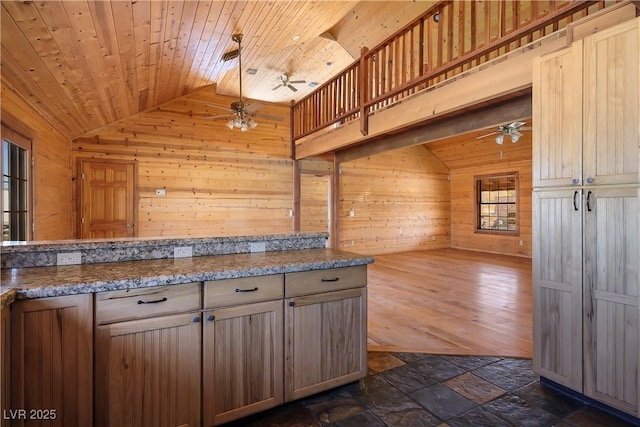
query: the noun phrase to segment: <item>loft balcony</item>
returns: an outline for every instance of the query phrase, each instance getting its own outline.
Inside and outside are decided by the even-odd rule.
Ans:
[[[640,10],[628,1],[474,1],[440,1],[396,33],[371,49],[363,48],[359,59],[306,97],[292,104],[291,117],[292,158],[299,159],[324,153],[342,151],[367,141],[430,123],[435,124],[415,143],[422,143],[454,134],[500,124],[507,116],[509,120],[528,119],[531,114],[531,72],[533,59],[537,56],[567,46],[575,39],[582,37],[601,22],[614,23]],[[465,116],[468,125],[453,125],[456,114],[472,113],[471,117]]]

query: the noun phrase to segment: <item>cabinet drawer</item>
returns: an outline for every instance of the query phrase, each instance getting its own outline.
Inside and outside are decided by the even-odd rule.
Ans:
[[[367,282],[367,274],[366,265],[357,266],[289,273],[285,274],[285,293],[287,298],[296,296],[312,294],[366,286]]]
[[[241,278],[205,282],[204,293],[204,302],[205,308],[210,308],[257,302],[283,298],[284,294],[283,289],[283,274],[272,275]]]
[[[127,320],[131,320],[161,315],[197,310],[201,308],[201,282],[187,284],[151,287],[96,293],[96,323],[101,324],[110,323]]]

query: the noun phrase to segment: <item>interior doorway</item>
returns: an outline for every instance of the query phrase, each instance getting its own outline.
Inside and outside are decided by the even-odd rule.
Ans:
[[[302,173],[300,177],[300,232],[326,232],[330,233],[332,220],[331,215],[331,180],[329,175],[315,175]]]
[[[79,223],[79,239],[132,237],[136,235],[135,181],[136,175],[136,162],[90,160],[79,160]]]

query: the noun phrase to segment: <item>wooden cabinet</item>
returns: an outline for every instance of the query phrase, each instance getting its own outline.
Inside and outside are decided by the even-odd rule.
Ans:
[[[533,225],[535,238],[533,248],[533,277],[534,281],[533,296],[535,310],[533,316],[534,370],[556,382],[577,391],[582,391],[582,361],[583,353],[582,330],[582,291],[583,287],[582,274],[582,191],[578,189],[566,189],[548,190],[533,193]]]
[[[217,425],[283,404],[283,275],[274,275],[225,280],[205,283],[205,319],[203,333],[204,352],[203,369],[203,417],[205,426]]]
[[[588,396],[637,416],[639,400],[638,375],[640,349],[639,306],[640,275],[639,262],[640,258],[639,241],[640,215],[639,188],[615,187],[589,188],[587,210],[585,214],[585,266],[584,281],[585,289],[584,310],[585,332],[584,337],[585,351],[584,356],[585,370],[584,393]]]
[[[96,319],[119,319],[121,315],[134,316],[136,307],[147,307],[139,312],[154,311],[163,315],[100,325],[96,327],[95,341],[96,351],[96,412],[95,425],[100,426],[196,426],[200,426],[202,334],[201,311],[183,313],[184,308],[193,309],[192,301],[198,301],[196,309],[200,307],[201,283],[164,287],[109,292],[96,295]],[[149,296],[149,292],[160,292],[163,296],[155,294]],[[119,308],[113,301],[122,303]],[[106,308],[105,313],[100,313],[102,308]]]
[[[363,378],[367,373],[366,341],[367,337],[366,320],[366,266],[321,270],[302,273],[286,274],[286,295],[290,297],[285,300],[285,401],[290,401]],[[326,292],[307,294],[312,291],[317,292],[325,286]],[[332,289],[344,287],[352,289],[336,290]]]
[[[640,18],[591,35],[565,50],[540,58],[534,70],[534,210],[533,250],[534,286],[534,367],[541,375],[637,417],[640,404],[640,319],[638,312],[640,305],[639,235],[640,227],[640,183],[638,166],[640,133]]]
[[[8,417],[4,416],[11,407],[10,397],[11,395],[11,378],[10,351],[11,347],[10,342],[10,306],[8,305],[3,307],[0,313],[1,318],[0,321],[0,389],[1,396],[0,401],[0,414],[4,414],[0,424],[4,427],[10,426]]]
[[[93,424],[92,414],[93,320],[93,310],[92,295],[69,296],[17,301],[11,305],[11,408],[15,410],[23,409],[27,412],[22,416],[17,416],[12,425],[32,425],[40,422],[49,426],[88,426]]]

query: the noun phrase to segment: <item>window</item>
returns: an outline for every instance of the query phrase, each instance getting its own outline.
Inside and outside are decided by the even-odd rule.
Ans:
[[[498,175],[475,177],[476,211],[476,232],[481,232],[503,234],[518,234],[518,174],[514,172]]]
[[[30,170],[30,141],[2,126],[2,197],[1,201],[2,217],[2,241],[25,241],[30,239],[30,182],[29,178]]]

